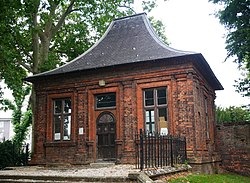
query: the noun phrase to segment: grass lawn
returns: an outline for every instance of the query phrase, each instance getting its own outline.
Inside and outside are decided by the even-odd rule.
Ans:
[[[217,174],[209,175],[203,174],[199,175],[195,174],[191,174],[184,177],[180,177],[176,179],[172,179],[168,181],[171,183],[250,183],[250,178],[238,175],[232,174]]]

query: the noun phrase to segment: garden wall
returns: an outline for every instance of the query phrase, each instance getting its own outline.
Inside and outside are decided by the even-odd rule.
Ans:
[[[216,126],[217,130],[217,139],[216,144],[221,155],[222,163],[222,168],[229,171],[244,175],[250,176],[250,123],[234,123],[230,124],[230,123],[221,124]]]

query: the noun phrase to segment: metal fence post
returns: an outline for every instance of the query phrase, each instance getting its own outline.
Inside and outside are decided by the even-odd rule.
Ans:
[[[143,168],[144,159],[143,150],[143,133],[141,128],[140,130],[140,169],[142,172]]]
[[[173,167],[173,138],[174,137],[170,136],[170,155],[171,167]]]

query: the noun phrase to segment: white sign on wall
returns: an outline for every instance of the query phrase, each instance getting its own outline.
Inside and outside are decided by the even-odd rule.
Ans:
[[[54,136],[55,140],[60,140],[60,133],[55,133],[55,138]]]
[[[83,128],[79,128],[79,135],[83,135]]]

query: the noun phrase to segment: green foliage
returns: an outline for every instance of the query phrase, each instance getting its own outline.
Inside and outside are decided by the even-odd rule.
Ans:
[[[29,108],[29,110],[25,112],[24,111],[24,115],[23,113],[20,120],[19,115],[18,117],[14,124],[15,124],[14,129],[15,135],[13,139],[13,140],[18,147],[22,147],[21,146],[25,140],[27,136],[28,131],[28,127],[31,125],[32,121],[32,112]]]
[[[149,17],[149,19],[155,30],[155,31],[161,39],[166,45],[170,45],[169,44],[168,40],[165,34],[165,28],[164,24],[160,21],[159,20],[155,20],[153,17]]]
[[[219,123],[227,123],[244,122],[250,122],[250,110],[245,107],[239,107],[231,106],[227,108],[217,107],[216,108],[216,122]]]
[[[11,101],[7,99],[0,99],[0,110],[11,110],[13,111],[12,118],[12,122],[14,129],[15,134],[13,138],[13,140],[16,146],[19,148],[22,146],[23,142],[26,138],[28,130],[28,127],[31,125],[32,121],[32,114],[31,109],[28,108],[25,112],[22,108],[25,101],[26,95],[27,97],[30,93],[31,88],[29,85],[25,85],[20,89],[18,89],[19,93],[16,93],[14,96],[14,102]]]
[[[213,174],[207,175],[209,174],[200,175],[192,174],[185,177],[182,177],[168,181],[171,183],[181,183],[179,182],[188,183],[243,183],[250,182],[250,178],[238,175],[226,174]]]
[[[11,166],[14,165],[13,159],[12,154],[13,156],[13,145],[11,141],[5,141],[1,143],[0,144],[0,169],[4,168],[11,165]]]
[[[1,86],[0,87],[0,99],[1,101],[2,97],[3,94]],[[1,81],[0,80],[0,82],[1,82]]]
[[[16,83],[21,83],[20,79],[25,77],[28,72],[33,74],[53,69],[57,65],[61,65],[68,61],[72,60],[85,51],[98,40],[105,31],[110,22],[115,18],[135,13],[133,9],[134,0],[115,0],[98,1],[62,0],[54,1],[32,0],[2,0],[0,6],[0,40],[0,75],[7,83],[8,87],[12,86],[11,82],[15,82],[11,76],[18,76]],[[145,12],[149,12],[157,5],[151,0],[141,1],[141,6]],[[161,22],[155,20],[153,24],[156,25],[156,29],[160,36],[166,39],[164,35],[164,27]]]
[[[35,74],[53,69],[58,65],[62,65],[80,55],[96,42],[103,34],[112,20],[123,16],[135,13],[133,9],[134,0],[98,0],[100,1],[87,0],[0,0],[0,80],[3,79],[9,89],[11,90],[14,97],[14,102],[0,98],[0,102],[2,110],[13,109],[13,118],[14,130],[16,133],[14,140],[20,144],[24,137],[31,120],[31,115],[30,108],[35,109],[35,96],[31,94],[31,98],[28,109],[24,114],[22,108],[26,94],[29,90],[23,80],[29,74]],[[155,2],[151,0],[139,1],[144,11],[149,12],[156,6]],[[153,23],[156,27],[156,32],[165,40],[163,24],[159,21],[154,20]]]
[[[239,94],[240,93],[245,97],[250,97],[250,72],[243,71],[242,74],[243,77],[238,79],[239,80],[235,80],[236,84],[235,87],[238,89],[236,90]]]
[[[250,5],[249,0],[208,0],[214,3],[223,5],[223,8],[216,14],[222,24],[226,27],[228,31],[226,39],[226,48],[228,53],[227,57],[236,57],[235,62],[237,62],[240,68],[246,69],[248,73],[245,77],[245,79],[240,79],[237,84],[237,91],[241,92],[243,96],[250,96],[250,91],[249,87],[250,83],[250,53],[250,11],[249,7]]]
[[[26,152],[25,152],[17,146],[16,145],[16,144],[9,140],[8,141],[0,142],[0,169],[2,169],[9,166],[17,166],[26,164],[27,158]]]
[[[22,147],[18,147],[13,141],[7,140],[8,141],[0,142],[0,170],[6,167],[11,166],[15,166],[26,165],[28,158],[27,160],[28,155],[25,151],[27,150],[25,148],[23,151]]]

